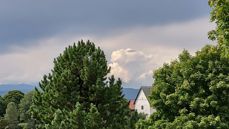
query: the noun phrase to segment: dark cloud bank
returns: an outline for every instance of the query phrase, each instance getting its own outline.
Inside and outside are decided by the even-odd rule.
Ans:
[[[37,1],[25,0],[4,0],[0,2],[0,52],[4,52],[12,45],[28,45],[28,43],[33,44],[33,41],[42,38],[50,37],[51,36],[65,33],[68,34],[88,34],[103,35],[120,28],[126,28],[136,26],[145,26],[163,24],[174,22],[185,21],[205,16],[209,14],[209,8],[207,4],[207,0],[95,0],[69,0],[65,1],[61,0],[41,0]]]

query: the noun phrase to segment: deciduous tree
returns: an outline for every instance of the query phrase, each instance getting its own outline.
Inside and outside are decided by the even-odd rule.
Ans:
[[[4,96],[3,97],[6,103],[7,104],[11,102],[14,102],[17,106],[19,104],[21,99],[24,97],[24,93],[21,93],[23,92],[16,90],[12,90],[14,91],[10,91]]]
[[[34,91],[32,91],[24,95],[24,98],[22,98],[19,105],[18,104],[20,116],[20,121],[23,122],[28,121],[26,120],[30,119],[30,117],[29,110],[32,103],[32,99],[34,94]]]
[[[137,129],[146,129],[150,128],[155,129],[229,129],[229,48],[229,0],[209,0],[209,3],[212,8],[211,17],[212,21],[216,22],[217,26],[215,30],[209,32],[209,38],[213,40],[217,39],[218,45],[208,45],[197,52],[195,56],[192,56],[186,51],[179,55],[179,59],[174,61],[169,64],[166,64],[161,68],[155,71],[154,76],[155,80],[154,85],[150,99],[152,105],[158,110],[147,120],[140,121],[137,125]]]
[[[18,125],[19,121],[18,120],[19,116],[19,112],[18,111],[17,106],[14,102],[10,102],[7,106],[5,117],[4,117],[8,124],[6,128],[13,129],[18,129]]]

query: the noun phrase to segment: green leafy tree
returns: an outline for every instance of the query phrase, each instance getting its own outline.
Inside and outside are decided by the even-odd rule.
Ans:
[[[35,91],[32,91],[24,95],[24,98],[22,98],[19,105],[18,104],[19,110],[19,114],[20,112],[19,116],[20,124],[18,124],[22,127],[24,128],[22,129],[33,129],[35,128],[34,119],[31,118],[29,111],[30,108],[32,103],[32,99]]]
[[[151,97],[151,104],[156,108],[157,112],[152,115],[149,120],[140,122],[138,125],[139,129],[149,128],[147,127],[155,128],[168,129],[172,128],[177,129],[181,128],[188,129],[215,129],[213,128],[227,129],[229,126],[228,124],[229,118],[229,59],[220,57],[221,53],[216,46],[206,46],[193,57],[191,56],[185,51],[181,54],[178,61],[174,61],[169,65],[165,65],[161,68],[156,71],[154,75],[155,81]]]
[[[53,128],[57,127],[70,128],[90,128],[88,124],[84,125],[87,121],[95,126],[103,125],[104,128],[110,128],[118,126],[116,129],[130,127],[127,119],[130,119],[131,113],[128,108],[128,103],[123,97],[121,90],[121,80],[115,80],[114,76],[108,77],[110,69],[107,65],[107,63],[104,52],[100,48],[96,48],[94,44],[89,41],[85,42],[80,40],[77,45],[70,46],[58,57],[54,61],[54,67],[52,71],[49,75],[45,75],[43,79],[40,83],[41,90],[36,90],[31,109],[32,117],[36,119],[37,124],[37,128]],[[64,117],[69,118],[69,120],[59,119]],[[98,122],[98,116],[100,116],[100,122]],[[80,105],[76,106],[78,102]],[[75,117],[74,114],[78,114]],[[73,116],[70,115],[72,112]]]
[[[24,97],[24,93],[21,93],[23,92],[16,90],[12,90],[14,91],[10,91],[4,96],[3,97],[6,103],[7,104],[11,102],[14,102],[17,106],[19,104],[21,99]]]
[[[17,107],[17,106],[14,102],[10,102],[7,106],[5,117],[4,117],[8,124],[6,128],[12,129],[16,129],[20,128],[18,126],[19,120],[18,122],[19,113]]]
[[[30,117],[29,110],[32,103],[32,99],[34,94],[34,91],[32,91],[24,95],[24,98],[22,98],[18,107],[19,107],[20,119],[21,122],[25,122],[30,119]]]
[[[221,48],[222,52],[221,56],[223,56],[229,58],[229,1],[227,0],[209,0],[209,4],[212,9],[211,14],[211,21],[216,23],[217,25],[216,29],[209,32],[209,39],[216,40]]]
[[[154,85],[150,99],[152,105],[158,110],[148,119],[139,121],[137,125],[137,129],[146,129],[150,128],[155,129],[229,129],[229,52],[228,45],[229,36],[228,30],[229,26],[229,0],[209,0],[209,4],[213,9],[211,15],[211,20],[216,22],[217,25],[216,30],[209,32],[209,38],[213,40],[217,39],[218,44],[214,46],[208,45],[197,52],[195,56],[192,56],[186,51],[179,55],[179,59],[163,66],[163,67],[155,71],[154,76],[155,80]]]
[[[0,119],[0,129],[5,129],[7,127],[8,123],[3,117],[1,118]]]
[[[5,113],[6,105],[5,101],[0,95],[0,117],[3,117]]]

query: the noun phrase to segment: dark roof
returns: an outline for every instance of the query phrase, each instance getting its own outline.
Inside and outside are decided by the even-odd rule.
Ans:
[[[143,91],[146,96],[149,102],[149,97],[151,93],[151,90],[152,86],[142,86],[139,90],[134,102],[135,103],[137,98],[138,98],[140,91],[143,90]]]
[[[149,97],[151,93],[151,88],[153,87],[149,86],[142,86],[141,88],[148,99],[148,97]]]

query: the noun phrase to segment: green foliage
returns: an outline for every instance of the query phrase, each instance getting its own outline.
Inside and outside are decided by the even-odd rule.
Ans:
[[[0,129],[5,129],[5,126],[6,128],[8,124],[7,120],[3,119],[5,118],[0,118]]]
[[[0,96],[0,117],[3,117],[4,113],[5,115],[6,104],[4,99]]]
[[[34,94],[34,91],[32,91],[24,95],[24,98],[22,98],[19,105],[18,104],[20,115],[20,121],[23,122],[24,122],[30,119],[30,117],[29,110],[32,103],[32,99]]]
[[[154,75],[155,79],[154,85],[150,99],[151,99],[151,104],[156,108],[157,112],[151,116],[149,120],[140,122],[138,124],[138,129],[144,129],[149,127],[157,129],[172,129],[216,129],[229,129],[229,59],[222,57],[218,47],[214,46],[206,46],[193,57],[185,51],[179,56],[179,60],[175,61],[170,64],[166,64],[161,68],[156,71]]]
[[[36,129],[35,126],[35,121],[32,119],[30,119],[25,122],[27,123],[19,123],[18,126],[23,129]]]
[[[223,56],[225,56],[229,58],[229,1],[227,0],[209,0],[209,4],[212,9],[211,14],[211,21],[216,23],[217,25],[216,29],[209,32],[209,39],[213,40],[217,40],[218,43],[222,50],[223,50],[222,55]]]
[[[3,97],[6,103],[7,104],[11,102],[14,102],[17,106],[19,104],[21,99],[24,97],[24,93],[21,93],[23,92],[16,90],[12,90],[14,91],[10,91]]]
[[[17,107],[17,106],[14,102],[10,102],[7,106],[5,117],[4,117],[8,124],[6,128],[13,129],[18,129],[18,125],[19,121],[18,122],[19,113]]]
[[[32,117],[36,119],[37,128],[86,128],[90,129],[92,126],[97,127],[121,129],[130,128],[133,123],[134,119],[131,119],[131,113],[128,107],[127,101],[123,98],[121,84],[121,80],[115,80],[114,76],[108,77],[109,70],[104,52],[100,48],[96,48],[94,44],[89,41],[85,44],[82,40],[76,45],[70,46],[58,57],[54,61],[54,67],[52,71],[49,75],[45,75],[40,84],[41,91],[37,90],[34,95],[31,111]]]
[[[213,40],[217,40],[218,44],[215,46],[206,46],[193,57],[185,50],[179,57],[179,60],[171,62],[170,64],[166,64],[161,68],[154,72],[155,81],[151,97],[151,103],[157,110],[150,118],[144,121],[140,121],[137,125],[137,129],[145,129],[149,128],[154,129],[229,129],[229,29],[229,0],[209,0],[209,4],[212,8],[211,17],[211,21],[216,22],[217,26],[215,30],[209,32],[209,39]]]
[[[94,105],[91,105],[90,110],[87,112],[84,111],[82,105],[81,105],[78,103],[77,103],[74,110],[70,112],[69,112],[65,110],[56,110],[55,115],[54,113],[54,118],[51,123],[52,124],[47,124],[46,123],[45,128],[50,129],[68,129],[66,128],[83,129],[81,128],[89,129],[93,129],[97,128],[99,129],[103,129],[103,127],[101,121],[103,121],[97,109]]]
[[[32,99],[35,92],[36,91],[32,91],[24,95],[24,98],[22,98],[19,105],[18,104],[19,110],[19,114],[20,112],[19,118],[20,122],[19,126],[23,128],[24,129],[35,129],[34,119],[32,118],[31,117],[29,111],[30,108],[32,104]]]
[[[25,129],[30,129],[35,128],[34,125],[34,121],[31,117],[29,113],[29,110],[32,103],[32,98],[34,93],[33,91],[28,93],[24,96],[24,92],[23,94],[22,92],[17,90],[12,90],[14,91],[10,91],[2,98],[0,95],[0,117],[4,115],[5,114],[5,115],[4,119],[1,119],[0,122],[1,127],[4,128],[6,127],[11,129],[12,128],[18,128],[22,127]],[[6,105],[8,105],[7,109],[6,110]],[[16,105],[16,109],[15,107]],[[6,112],[6,114],[4,113]],[[18,124],[19,123],[21,124]]]

